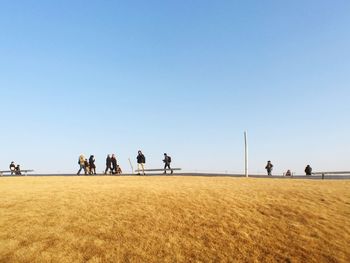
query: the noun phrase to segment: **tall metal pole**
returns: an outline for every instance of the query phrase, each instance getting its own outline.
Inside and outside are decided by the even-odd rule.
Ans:
[[[247,137],[247,133],[245,130],[244,134],[245,148],[245,176],[248,177],[248,152]]]
[[[130,158],[128,158],[131,169],[131,174],[134,174],[133,166],[131,161]]]

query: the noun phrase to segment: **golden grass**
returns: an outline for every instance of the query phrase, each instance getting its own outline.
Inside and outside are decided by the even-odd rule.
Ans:
[[[0,262],[215,262],[350,262],[350,181],[286,180],[270,179],[195,177],[177,177],[32,177],[0,178]]]

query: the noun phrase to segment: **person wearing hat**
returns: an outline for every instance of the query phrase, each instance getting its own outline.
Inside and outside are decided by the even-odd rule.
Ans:
[[[269,176],[273,175],[271,174],[273,167],[273,166],[270,160],[267,162],[267,164],[265,168],[267,170],[268,176]]]
[[[173,171],[170,166],[171,161],[171,157],[166,154],[168,153],[164,153],[164,160],[163,158],[164,166],[164,173],[162,174],[166,174],[166,168],[170,169],[171,170],[171,174],[173,174]]]

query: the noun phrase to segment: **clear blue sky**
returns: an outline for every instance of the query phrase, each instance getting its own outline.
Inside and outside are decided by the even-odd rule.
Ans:
[[[172,156],[174,166],[190,171],[219,171],[242,172],[244,168],[244,156],[243,131],[248,130],[251,173],[263,172],[267,160],[271,160],[275,166],[275,173],[281,173],[288,169],[300,173],[308,163],[316,170],[350,170],[350,1],[297,0],[289,1],[67,1],[28,1],[2,0],[0,4],[0,44],[1,136],[0,169],[6,169],[12,160],[27,168],[32,168],[39,172],[76,172],[78,155],[83,152],[86,156],[96,154],[98,172],[103,170],[106,154],[115,153],[125,171],[129,170],[128,157],[134,161],[139,148],[146,154],[148,168],[161,167],[164,151]]]

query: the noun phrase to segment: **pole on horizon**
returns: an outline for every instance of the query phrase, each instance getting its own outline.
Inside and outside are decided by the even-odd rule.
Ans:
[[[247,133],[245,130],[244,134],[245,148],[245,176],[248,177],[248,152],[247,137]]]
[[[133,170],[133,166],[131,162],[130,158],[128,158],[131,169],[131,174],[135,173],[134,172]]]

